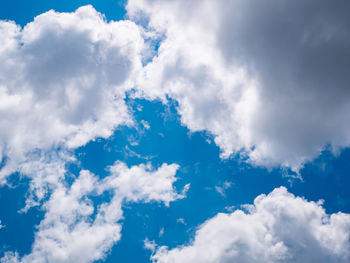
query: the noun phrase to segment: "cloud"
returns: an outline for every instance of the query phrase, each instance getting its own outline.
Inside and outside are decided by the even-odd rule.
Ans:
[[[184,225],[187,225],[186,220],[185,222],[184,218],[178,218],[177,217],[176,222]]]
[[[350,146],[349,120],[350,112],[349,66],[350,56],[348,49],[350,38],[348,31],[350,20],[345,10],[349,10],[349,2],[324,0],[316,2],[294,1],[271,1],[255,3],[242,0],[227,1],[221,0],[190,1],[129,0],[127,7],[129,16],[149,30],[160,43],[157,56],[145,68],[144,77],[139,80],[140,94],[148,98],[161,98],[166,102],[166,95],[178,100],[182,123],[192,131],[207,131],[213,135],[216,143],[221,149],[223,158],[239,153],[248,158],[251,163],[268,167],[285,166],[297,171],[307,162],[318,156],[321,151],[330,144],[333,151]]]
[[[222,185],[218,185],[214,187],[217,192],[223,197],[226,197],[226,191],[230,188],[232,187],[233,183],[229,181],[225,181]]]
[[[154,262],[190,263],[201,262],[282,262],[296,262],[300,263],[315,262],[350,262],[350,214],[339,213],[328,215],[322,207],[322,202],[314,203],[293,195],[283,187],[276,189],[268,195],[261,195],[256,198],[253,205],[245,205],[247,212],[237,210],[231,213],[220,213],[208,220],[198,228],[193,241],[186,245],[171,249],[164,246],[158,247],[154,244],[147,247],[155,252],[151,258]]]
[[[142,67],[141,54],[144,47],[144,41],[138,26],[131,21],[109,22],[91,6],[84,6],[71,13],[59,13],[52,11],[37,16],[34,21],[21,28],[12,21],[0,21],[0,58],[2,62],[0,66],[0,159],[4,164],[0,171],[0,182],[5,184],[7,176],[16,171],[25,172],[22,163],[43,159],[47,153],[59,149],[69,150],[81,146],[97,137],[109,137],[118,125],[131,125],[133,121],[124,100],[125,94],[133,88],[136,76]],[[35,177],[35,173],[26,175]]]
[[[172,164],[164,164],[156,170],[149,165],[141,165],[128,168],[124,163],[118,162],[110,168],[110,175],[102,179],[85,170],[81,171],[79,177],[69,186],[63,183],[57,186],[47,202],[42,207],[46,211],[45,216],[38,227],[31,253],[20,258],[17,253],[7,252],[0,262],[7,263],[12,262],[33,263],[50,262],[54,263],[63,262],[85,263],[105,258],[106,254],[121,237],[121,221],[123,217],[122,202],[162,202],[167,206],[170,202],[186,197],[177,193],[172,184],[176,181],[175,175],[179,165]],[[96,197],[110,192],[110,197],[98,204],[94,203],[92,197]]]
[[[103,187],[111,187],[115,188],[119,195],[123,195],[126,200],[135,202],[141,200],[148,202],[152,200],[157,201],[163,201],[168,206],[170,202],[180,198],[184,198],[189,188],[189,184],[185,185],[181,194],[179,194],[174,191],[173,184],[176,180],[174,176],[179,167],[177,164],[168,165],[164,164],[157,169],[154,173],[150,164],[146,165],[141,164],[141,165],[128,168],[124,163],[116,162],[115,165],[109,168],[112,175],[104,179],[104,183]]]
[[[17,170],[20,174],[25,175],[30,177],[29,188],[25,201],[26,206],[19,211],[26,212],[32,207],[40,205],[42,200],[46,197],[50,190],[54,189],[64,181],[66,173],[66,163],[75,161],[75,157],[68,152],[63,150],[58,151],[52,151],[46,152],[38,151],[27,154],[25,159],[17,164]]]

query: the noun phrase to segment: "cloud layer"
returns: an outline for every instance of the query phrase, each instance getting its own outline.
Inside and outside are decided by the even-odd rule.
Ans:
[[[309,202],[303,198],[297,197],[287,192],[285,188],[281,187],[276,189],[268,195],[261,195],[256,198],[253,205],[244,206],[248,212],[237,210],[229,214],[221,213],[210,219],[198,228],[193,241],[188,245],[181,246],[170,250],[166,247],[158,247],[152,258],[153,262],[163,263],[184,263],[189,262],[193,263],[200,262],[212,263],[237,262],[253,263],[260,262],[295,262],[299,263],[318,262],[331,263],[350,262],[350,215],[341,213],[328,215],[322,207],[322,203]]]
[[[150,99],[162,99],[165,104],[168,97],[177,100],[182,123],[192,131],[206,131],[213,135],[225,158],[238,153],[247,158],[251,163],[268,167],[285,166],[297,171],[330,144],[333,151],[350,146],[350,64],[349,3],[345,1],[334,2],[323,0],[314,3],[301,0],[253,3],[242,0],[227,1],[202,0],[129,0],[127,8],[130,20],[108,22],[90,6],[82,7],[72,13],[47,12],[37,17],[23,28],[10,21],[0,21],[0,184],[4,184],[11,173],[18,172],[31,177],[30,194],[26,208],[41,202],[51,189],[52,193],[42,207],[46,212],[45,217],[38,227],[31,253],[23,257],[11,252],[6,253],[0,262],[58,262],[90,262],[104,258],[107,252],[120,239],[123,202],[162,202],[166,205],[175,200],[184,198],[189,185],[179,194],[173,186],[178,165],[164,164],[155,171],[150,165],[128,166],[118,161],[109,168],[110,175],[102,179],[88,171],[81,171],[79,177],[70,185],[64,180],[66,162],[75,160],[70,151],[98,137],[108,138],[119,125],[132,125],[133,119],[124,100],[127,92],[135,89],[135,96]],[[309,202],[291,194],[284,188],[278,188],[268,195],[259,195],[252,206],[246,206],[247,212],[239,210],[229,214],[220,214],[201,225],[192,243],[177,248],[157,247],[151,259],[158,262],[350,262],[350,216],[342,213],[327,215],[320,203]],[[109,199],[99,204],[93,202],[93,197],[106,195]],[[217,186],[216,190],[223,195],[229,184]],[[153,51],[152,44],[159,42],[159,49]],[[149,62],[149,55],[156,53]],[[144,122],[145,129],[151,128]]]
[[[182,121],[192,131],[207,131],[214,135],[216,144],[222,149],[223,158],[238,153],[246,155],[251,163],[270,167],[282,165],[298,171],[304,163],[313,159],[328,145],[332,145],[333,151],[350,145],[349,121],[350,77],[349,53],[350,37],[349,31],[350,21],[346,11],[350,8],[348,1],[340,1],[336,3],[327,0],[306,2],[301,0],[293,1],[267,1],[255,3],[242,0],[228,1],[221,0],[217,1],[130,0],[127,7],[129,15],[150,30],[161,40],[158,55],[146,68],[144,77],[139,84],[145,95],[152,98],[170,96],[179,102],[178,110],[181,115]]]

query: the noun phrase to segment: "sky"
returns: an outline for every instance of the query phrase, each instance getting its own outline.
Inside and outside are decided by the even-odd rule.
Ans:
[[[347,1],[284,1],[248,2],[243,0],[219,1],[180,0],[22,1],[0,2],[0,263],[119,262],[209,262],[296,262],[350,262],[350,119],[350,78],[350,20],[346,11],[350,7]]]

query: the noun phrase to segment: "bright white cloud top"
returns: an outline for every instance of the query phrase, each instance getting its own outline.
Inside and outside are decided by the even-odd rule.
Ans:
[[[287,192],[286,188],[282,187],[276,189],[268,195],[261,195],[256,198],[253,205],[249,205],[245,207],[248,211],[237,210],[230,214],[221,213],[210,219],[199,227],[191,244],[169,250],[165,247],[158,247],[152,258],[153,262],[164,263],[194,263],[239,262],[254,263],[259,262],[263,263],[282,262],[295,262],[299,263],[320,262],[328,263],[333,262],[350,262],[350,215],[341,213],[328,215],[322,207],[321,203],[309,202],[303,198],[297,197]],[[152,248],[152,243],[147,245]]]

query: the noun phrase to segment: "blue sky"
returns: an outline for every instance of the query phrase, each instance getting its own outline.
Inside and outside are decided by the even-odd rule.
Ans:
[[[225,55],[223,60],[237,56],[233,60],[246,62],[247,75],[231,83],[241,82],[239,86],[245,88],[236,94],[231,90],[229,85],[236,76],[228,76],[220,61],[213,65],[209,57],[206,62],[206,42],[202,49],[197,48],[199,55],[185,55],[197,53],[190,48],[198,44],[195,39],[189,46],[177,30],[190,21],[182,21],[177,12],[182,12],[182,5],[175,5],[173,13],[159,2],[141,1],[145,4],[139,6],[137,1],[129,1],[130,20],[137,24],[143,18],[133,15],[143,8],[144,15],[155,24],[149,28],[142,23],[145,31],[154,35],[149,38],[156,43],[160,42],[159,60],[150,59],[149,54],[156,54],[153,45],[144,47],[139,53],[145,56],[148,63],[141,66],[135,62],[135,72],[145,70],[148,77],[132,84],[124,97],[118,93],[113,101],[119,106],[124,104],[133,123],[129,125],[119,110],[114,120],[116,124],[111,127],[103,121],[99,126],[78,126],[85,121],[84,108],[74,113],[75,108],[67,113],[54,113],[61,108],[49,108],[53,111],[45,113],[61,121],[76,115],[78,120],[65,125],[77,125],[78,134],[85,129],[95,131],[82,143],[70,144],[76,137],[68,133],[57,134],[52,143],[45,134],[51,131],[44,127],[47,123],[40,122],[44,117],[33,117],[37,122],[31,126],[19,118],[16,128],[28,125],[28,137],[19,132],[18,135],[23,141],[35,139],[38,133],[42,141],[29,146],[23,142],[23,157],[17,152],[11,136],[1,134],[3,168],[12,165],[0,190],[0,220],[3,227],[0,229],[0,256],[4,262],[70,262],[70,252],[67,252],[68,258],[55,258],[55,251],[50,251],[46,243],[41,244],[38,237],[41,231],[48,230],[41,225],[55,208],[55,202],[51,211],[50,201],[61,186],[68,190],[77,180],[82,169],[97,175],[99,182],[111,176],[110,167],[118,161],[125,163],[128,168],[149,163],[151,174],[165,164],[178,164],[174,187],[165,191],[180,194],[189,183],[189,190],[181,198],[180,195],[171,199],[168,207],[166,204],[168,199],[149,199],[146,197],[131,202],[128,197],[122,202],[123,217],[117,218],[113,224],[121,225],[120,239],[107,244],[107,249],[102,250],[103,256],[83,257],[81,262],[184,262],[182,248],[188,248],[188,257],[193,262],[203,262],[202,259],[195,253],[201,253],[201,246],[193,240],[205,239],[198,231],[205,229],[204,222],[216,222],[218,213],[235,214],[235,211],[244,210],[248,220],[251,215],[260,224],[260,211],[264,211],[264,206],[256,211],[240,205],[252,204],[257,196],[265,193],[268,197],[261,197],[276,203],[276,214],[267,209],[275,221],[291,228],[288,237],[278,233],[278,228],[272,230],[273,240],[281,241],[289,252],[285,256],[283,248],[277,258],[259,254],[248,241],[241,241],[246,247],[244,249],[232,241],[232,249],[238,251],[237,256],[225,254],[215,243],[207,245],[218,250],[218,257],[208,262],[256,262],[253,257],[241,253],[246,249],[250,255],[256,253],[264,262],[309,262],[316,259],[309,255],[309,249],[314,249],[312,242],[316,242],[320,254],[329,262],[347,262],[349,258],[350,213],[348,128],[341,117],[347,115],[346,100],[343,106],[333,112],[327,111],[339,97],[346,97],[348,92],[343,90],[348,87],[347,77],[339,73],[336,91],[330,92],[326,86],[321,86],[311,71],[309,74],[299,73],[303,81],[295,81],[293,63],[280,69],[289,72],[271,79],[270,72],[265,69],[258,70],[264,65],[274,67],[280,63],[279,53],[290,49],[276,36],[276,48],[281,50],[271,54],[271,62],[266,62],[265,54],[261,54],[257,47],[250,45],[250,51],[256,55],[253,59],[248,58],[249,50],[241,49],[241,56],[228,48],[237,31],[242,29],[228,26],[229,37],[219,37],[221,44],[215,47]],[[97,11],[104,14],[108,22],[126,19],[125,1],[37,1],[30,4],[26,1],[16,1],[0,4],[0,20],[12,20],[23,27],[35,17],[53,8],[56,12],[75,12],[78,7],[91,4]],[[103,96],[100,103],[99,93],[89,93],[84,87],[84,79],[70,82],[73,77],[68,76],[66,82],[58,82],[51,88],[50,83],[57,80],[50,80],[37,90],[30,76],[41,73],[43,76],[51,76],[44,68],[23,73],[16,84],[2,77],[0,85],[25,93],[15,85],[32,87],[37,97],[48,92],[54,95],[45,97],[50,104],[59,96],[54,91],[58,84],[73,88],[78,87],[76,92],[91,95],[85,102],[94,119],[106,119],[100,112],[111,112]],[[341,216],[344,223],[340,226],[332,221],[327,223],[335,235],[326,248],[321,238],[312,229],[318,229],[318,226],[300,219],[306,214],[319,223],[318,215],[321,206],[327,215],[342,212]],[[121,85],[107,74],[114,66],[117,72],[120,65],[134,65],[129,55],[117,51],[122,62],[112,62],[112,52],[103,58],[109,68],[99,72],[91,89],[101,90],[110,85]],[[237,103],[238,107],[250,99],[255,102],[254,97],[249,97],[256,87],[249,80],[258,79],[260,104],[268,103],[273,106],[264,106],[261,114],[251,117],[249,108],[255,106],[248,102],[240,111],[228,112],[225,104],[235,100],[238,93],[248,90],[248,97]],[[94,211],[86,220],[91,223],[96,219],[100,204],[112,202],[113,195],[110,190],[100,193],[97,188],[85,195]],[[339,43],[319,42],[313,50],[310,46],[297,47],[294,51],[298,55],[341,46]],[[291,234],[302,226],[291,223],[300,220],[314,240],[309,244],[302,234],[295,238]],[[257,28],[253,19],[241,27],[261,41],[261,45],[270,40],[248,31]],[[58,181],[44,181],[53,174],[50,164],[59,166],[63,162],[64,172],[57,176]],[[276,197],[267,195],[283,185],[292,196],[282,193]],[[343,64],[335,58],[330,58],[332,51],[327,55],[336,72]],[[22,211],[33,195],[39,201],[25,212]],[[72,39],[72,51],[76,42],[78,48],[85,38],[84,33],[78,34],[78,40]],[[316,13],[333,22],[331,11],[328,13],[321,9]],[[210,229],[220,244],[225,244],[225,238],[221,242],[220,230]],[[293,254],[299,243],[305,243],[301,255]],[[226,103],[223,98],[216,100],[216,94],[232,94]],[[121,79],[125,74],[131,74],[128,82],[137,78],[127,69],[119,76]],[[279,88],[280,82],[290,83],[291,90]],[[307,100],[307,108],[300,107],[299,96]],[[43,43],[43,48],[51,45],[44,37],[35,43]],[[183,54],[172,64],[172,56],[166,57],[169,54]],[[47,190],[41,200],[37,191],[40,187]],[[99,69],[86,69],[87,76],[95,74]],[[69,159],[52,157],[63,153],[73,158]],[[230,119],[230,115],[241,114],[245,119]],[[52,70],[64,66],[56,59]],[[53,73],[64,79],[66,76],[59,69]],[[157,244],[153,251],[145,248],[146,244]],[[305,95],[301,86],[308,84],[310,88]],[[193,17],[199,24],[203,22],[197,13]],[[33,151],[39,151],[39,161],[32,156]],[[163,19],[169,19],[168,28],[163,28]],[[36,34],[35,27],[22,35]],[[201,31],[198,36],[190,30],[191,37],[201,39]],[[31,53],[23,54],[24,66]],[[299,65],[312,63],[307,60],[295,62]],[[241,11],[254,10],[254,7],[244,6]],[[212,91],[216,85],[225,87],[219,91]],[[314,68],[316,74],[328,67]],[[252,66],[259,74],[250,76]],[[172,28],[172,16],[179,20]],[[42,30],[45,30],[46,18],[42,18]],[[14,59],[10,50],[3,53]],[[10,63],[1,68],[6,73]],[[327,94],[334,96],[334,100],[325,98]],[[235,237],[234,229],[226,229]],[[125,31],[116,31],[116,38]],[[24,46],[33,44],[24,39]],[[325,200],[317,205],[311,201]],[[33,182],[38,182],[37,188],[32,188]],[[255,232],[248,227],[253,239]],[[149,39],[141,34],[147,45]],[[156,72],[163,72],[160,80]],[[68,246],[75,246],[68,238]],[[227,123],[238,123],[227,128]],[[109,43],[101,41],[106,49]],[[232,221],[240,227],[241,221]],[[39,244],[37,253],[33,244]],[[270,145],[266,153],[264,144]],[[242,128],[243,134],[234,131]],[[303,21],[293,26],[303,26]],[[348,40],[343,40],[343,45],[348,45]],[[45,58],[42,53],[32,53]],[[331,129],[323,123],[330,122]],[[208,27],[208,34],[215,29]],[[37,175],[44,171],[44,178]],[[46,54],[55,51],[48,48]],[[99,133],[106,127],[107,133]],[[265,17],[261,12],[256,17]],[[200,27],[195,27],[195,32],[200,31]],[[289,32],[298,32],[294,27]],[[166,18],[158,16],[160,11]],[[318,109],[325,108],[325,114]],[[302,202],[296,196],[304,197]],[[241,31],[237,34],[245,38]],[[280,109],[280,114],[276,114],[276,109]],[[255,125],[245,122],[248,119]],[[339,251],[332,248],[338,245]],[[127,31],[128,36],[135,33]],[[41,101],[33,103],[40,106]],[[102,85],[98,83],[104,77]],[[45,66],[46,60],[40,61]],[[330,82],[334,76],[329,75]],[[298,10],[299,6],[291,8]]]

